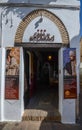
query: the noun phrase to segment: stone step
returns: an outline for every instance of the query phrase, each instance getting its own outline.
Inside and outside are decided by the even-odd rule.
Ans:
[[[47,122],[52,121],[57,122],[61,122],[61,118],[60,114],[57,110],[51,111],[47,111],[49,112],[42,110],[30,109],[26,109],[24,112],[23,116],[22,117],[22,121],[43,121]]]

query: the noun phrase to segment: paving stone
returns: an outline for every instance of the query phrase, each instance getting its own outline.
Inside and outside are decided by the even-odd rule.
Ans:
[[[3,123],[2,125],[2,129],[0,129],[1,130],[82,130],[82,126],[79,124],[72,124],[68,125],[70,124],[65,124],[53,122],[54,123],[50,122],[47,122],[47,123],[43,121],[42,122],[40,121],[23,121],[19,123],[13,123],[15,122],[10,123],[8,122],[3,129]]]

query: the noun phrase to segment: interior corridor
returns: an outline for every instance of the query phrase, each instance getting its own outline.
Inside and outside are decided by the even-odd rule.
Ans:
[[[58,104],[59,99],[59,95],[58,88],[59,88],[58,83],[58,51],[42,51],[42,50],[38,52],[34,51],[30,51],[32,54],[32,59],[31,57],[32,63],[32,67],[31,65],[32,72],[34,77],[33,77],[31,86],[28,84],[29,87],[27,93],[28,96],[25,97],[28,97],[24,99],[26,104],[25,105],[25,111],[23,116],[23,120],[45,120],[50,121],[50,120],[54,121],[58,121],[58,123],[61,119],[60,112],[59,114],[58,108],[59,102]],[[27,76],[29,79],[29,70],[27,70]],[[24,60],[28,62],[29,62],[29,58],[27,55],[27,60]],[[27,65],[29,69],[29,63],[28,66],[26,63],[25,69]],[[29,82],[28,79],[27,81]]]

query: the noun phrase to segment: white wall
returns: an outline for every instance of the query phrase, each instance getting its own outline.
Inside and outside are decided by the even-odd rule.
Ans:
[[[61,0],[63,1],[59,0],[44,0],[46,1],[42,0],[0,0],[0,4],[1,3],[7,2],[12,3],[10,2],[15,3],[23,3],[21,2],[28,3],[33,3],[37,4],[35,3],[42,4],[49,4],[50,3],[55,4],[59,4],[59,5],[63,4],[68,5],[68,4],[73,5],[79,5],[79,0]]]
[[[43,16],[42,17],[43,21],[42,19],[42,22],[39,23],[38,21],[39,21],[41,17],[42,16],[40,16],[36,18],[32,21],[30,23],[26,29],[23,36],[23,42],[29,42],[29,39],[31,35],[32,37],[34,33],[37,32],[37,29],[41,30],[42,28],[44,30],[45,28],[46,32],[44,33],[50,33],[50,36],[53,36],[54,34],[54,41],[52,42],[58,43],[62,43],[62,40],[60,32],[57,26],[49,19]],[[37,23],[38,22],[38,25]]]
[[[64,91],[62,90],[64,90],[63,81],[63,48],[59,49],[58,59],[59,61],[59,111],[61,115],[61,119],[63,115],[63,101],[64,97],[63,99],[64,95]],[[61,120],[62,122],[62,119]]]
[[[69,124],[75,124],[76,122],[76,103],[75,99],[63,99],[63,103],[62,106],[63,104],[62,115],[62,121],[61,119],[62,123]]]
[[[19,100],[9,100],[5,99],[5,68],[4,70],[5,66],[5,48],[0,48],[0,57],[1,61],[0,66],[0,121],[21,121],[23,112],[24,110],[23,98],[24,94],[23,96],[24,92],[24,68],[23,55],[23,51],[21,47],[20,51],[20,55],[21,53],[20,58],[20,62],[21,60],[20,65],[20,70],[19,85]]]
[[[2,14],[3,19],[2,32],[2,43],[3,47],[11,45],[12,47],[14,44],[14,42],[16,30],[23,17],[24,17],[31,11],[35,9],[36,8],[18,8],[20,9],[16,8],[13,9],[9,8],[11,9],[7,9],[3,11],[3,16]],[[64,24],[69,34],[70,42],[72,44],[73,44],[78,47],[79,39],[79,27],[80,29],[79,24],[79,10],[59,9],[47,9],[59,17]],[[53,23],[52,21],[51,23],[49,19],[48,21],[48,19],[44,17],[44,20],[40,25],[39,23],[40,28],[46,28],[44,27],[48,28],[49,26],[49,32],[53,32],[56,36],[57,34],[59,38],[60,37],[58,33],[58,29]],[[35,23],[38,19],[39,18],[35,18],[29,25],[26,29],[24,35],[24,39],[22,40],[26,41],[28,36],[30,32],[30,31],[33,32],[28,28],[31,27],[31,25],[34,29],[34,27],[33,23],[34,25]],[[11,20],[12,22],[12,28],[11,25]],[[45,21],[46,19],[47,21],[46,23]],[[32,30],[35,31],[33,28]],[[54,25],[54,30],[53,28]],[[43,24],[44,22],[44,26]],[[51,25],[52,23],[52,27]]]
[[[1,67],[2,69],[2,64],[0,64],[0,121],[1,119],[2,114],[1,116],[2,110],[1,110],[2,108],[1,104],[2,106],[1,101],[2,101],[1,94],[2,93],[1,88],[1,69],[2,71]],[[0,50],[0,58],[2,62],[2,56],[1,58],[2,52],[1,47]]]
[[[62,9],[57,10],[59,9],[52,10],[54,9],[50,9],[50,11],[59,17],[64,24],[68,32],[70,40],[70,44],[74,38],[79,36],[80,25],[79,24],[79,10],[76,10]],[[74,45],[77,45],[78,41],[73,42],[76,44]]]
[[[61,122],[67,124],[75,124],[76,122],[76,99],[64,99],[64,84],[63,80],[64,82],[63,77],[63,50],[67,48],[61,48],[59,51],[59,111],[61,115]]]
[[[29,12],[35,9],[36,8],[17,8],[13,7],[15,8],[6,8],[5,11],[3,7],[2,18],[2,47],[14,46],[14,42],[16,31],[20,22],[21,22],[22,18],[26,16]],[[77,76],[78,81],[77,85],[78,89],[78,95],[79,93],[79,71],[78,69],[80,61],[79,52],[79,12],[78,10],[60,9],[47,9],[58,16],[64,24],[66,28],[68,31],[69,36],[70,40],[70,46],[72,47],[76,47],[77,49]],[[3,119],[6,120],[11,120],[11,116],[12,118],[12,120],[21,120],[21,116],[23,111],[23,83],[21,79],[23,79],[23,69],[20,70],[22,71],[21,74],[22,74],[20,79],[21,83],[20,90],[20,97],[19,101],[10,101],[4,100],[4,112]],[[62,99],[62,105],[60,109],[60,112],[62,112],[62,122],[65,123],[69,122],[70,123],[75,123],[75,100],[66,100]],[[58,42],[62,41],[61,40],[59,31],[57,27],[49,20],[48,19],[44,17],[44,21],[45,20],[47,19],[47,24],[45,21],[42,23],[45,23],[48,27],[42,25],[41,23],[40,28],[46,27],[48,32],[52,33],[52,32],[56,35],[57,41]],[[28,28],[26,28],[23,39],[23,41],[27,41],[27,34],[31,31],[30,28],[37,20],[37,18],[29,24]],[[23,60],[22,58],[21,68],[23,68]],[[52,28],[54,27],[53,32],[52,29],[50,30],[51,26],[51,22],[52,24]],[[73,0],[74,3],[71,4],[76,4],[76,0]],[[67,3],[63,0],[63,4],[65,3]],[[56,1],[59,2],[60,2],[60,0]],[[71,2],[71,0],[70,1],[69,5]],[[5,69],[5,68],[6,67],[2,68]],[[71,112],[71,113],[68,112],[72,111]],[[47,1],[50,2],[52,1]],[[58,39],[57,37],[58,34]],[[3,85],[4,87],[4,82]],[[21,110],[20,108],[21,105]],[[49,29],[47,28],[49,27]],[[34,29],[33,31],[35,31]],[[21,54],[23,54],[22,52]],[[4,53],[5,55],[5,52]]]
[[[48,10],[52,12],[59,17],[64,24],[68,32],[70,41],[70,47],[77,48],[77,69],[78,77],[77,75],[78,83],[78,94],[79,92],[79,72],[80,56],[80,39],[79,32],[80,28],[79,23],[79,10],[60,9],[50,9]],[[2,45],[3,47],[14,46],[14,42],[16,31],[23,17],[25,17],[28,13],[34,9],[36,8],[30,8],[32,9],[28,8],[29,9],[25,8],[18,8],[20,9],[16,8],[12,9],[10,8],[11,9],[7,9],[3,11],[2,16],[3,21],[2,24]],[[56,43],[61,42],[61,36],[57,26],[51,21],[47,18],[43,16],[43,20],[42,23],[40,23],[38,28],[41,29],[45,29],[46,27],[47,32],[49,32],[52,36],[54,33],[55,37],[55,41]],[[35,31],[36,33],[37,27],[35,30],[35,24],[38,20],[40,18],[38,17],[36,18],[32,21],[31,22],[26,29],[24,33],[23,40],[23,42],[28,42],[29,35],[30,36],[34,34]],[[12,23],[12,28],[11,25],[11,21]]]
[[[1,48],[1,44],[2,34],[2,19],[1,8],[0,9],[0,46]]]
[[[1,121],[5,120],[3,119],[3,115],[4,111],[3,112],[4,106],[4,76],[5,68],[4,70],[5,62],[5,49],[4,48],[0,48],[0,57],[1,61],[0,68],[0,121]]]

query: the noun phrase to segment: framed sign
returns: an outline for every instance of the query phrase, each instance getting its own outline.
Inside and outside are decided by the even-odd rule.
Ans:
[[[14,47],[12,48],[7,48],[6,51],[6,62],[5,77],[5,99],[11,100],[15,99],[19,99],[19,75],[20,61],[20,48],[16,47],[17,48]]]
[[[19,77],[18,76],[14,77],[16,76],[12,77],[10,76],[8,77],[7,75],[5,82],[5,99],[19,99]]]
[[[71,98],[72,99],[77,98],[77,81],[76,66],[76,49],[74,48],[69,48],[63,51],[63,68],[64,72],[63,70],[64,74],[64,99],[70,99]]]

